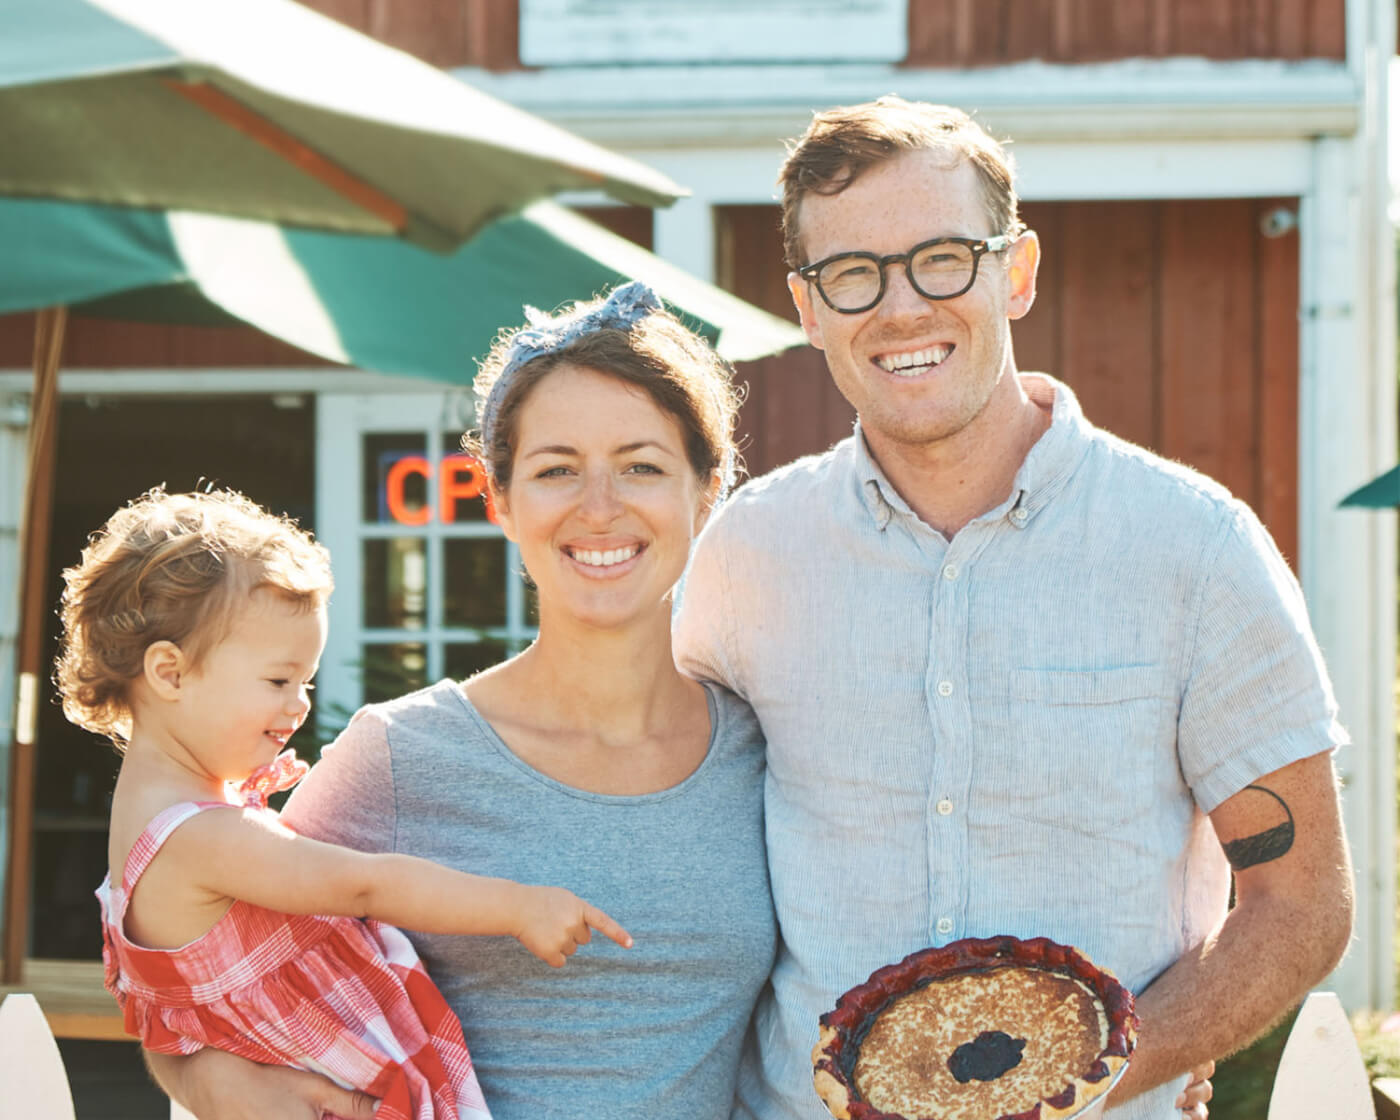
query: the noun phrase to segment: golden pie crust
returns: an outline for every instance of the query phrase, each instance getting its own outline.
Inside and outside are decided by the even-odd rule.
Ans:
[[[1003,936],[957,941],[946,946],[922,950],[873,973],[868,980],[840,997],[834,1010],[821,1017],[821,1036],[812,1054],[815,1089],[836,1120],[1066,1120],[1092,1106],[1119,1079],[1135,1046],[1137,1023],[1130,992],[1076,950],[1043,938],[1025,941]]]

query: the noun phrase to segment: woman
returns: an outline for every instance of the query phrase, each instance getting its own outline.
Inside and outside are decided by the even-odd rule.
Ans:
[[[634,937],[630,951],[598,938],[557,973],[521,951],[514,939],[409,936],[464,1026],[485,1097],[496,1120],[570,1120],[591,1114],[727,1120],[747,1020],[773,961],[775,930],[762,838],[762,740],[749,709],[722,689],[681,677],[670,654],[670,607],[693,537],[733,477],[735,396],[724,364],[637,283],[597,302],[517,331],[496,346],[477,380],[482,434],[474,450],[486,464],[495,514],[539,591],[539,638],[522,654],[462,684],[447,682],[360,712],[293,796],[282,818],[300,833],[366,850],[404,851],[476,873],[568,886],[616,918]],[[235,1101],[224,1075],[191,1069],[218,1056],[201,1053],[177,1068],[169,1086],[204,1120],[252,1114],[253,1067],[239,1067]],[[353,1108],[334,1096],[256,1115],[316,1115],[315,1107]],[[275,1093],[302,1092],[306,1083],[278,1070]],[[152,1059],[165,1084],[171,1065]]]

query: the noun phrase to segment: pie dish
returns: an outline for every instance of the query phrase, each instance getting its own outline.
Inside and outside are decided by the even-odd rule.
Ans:
[[[921,950],[872,974],[868,980],[840,997],[834,1010],[822,1016],[820,1038],[812,1054],[815,1089],[836,1120],[1068,1120],[1096,1106],[1124,1071],[1135,1044],[1137,1024],[1131,992],[1077,951],[1044,938],[1025,940],[1000,935]]]

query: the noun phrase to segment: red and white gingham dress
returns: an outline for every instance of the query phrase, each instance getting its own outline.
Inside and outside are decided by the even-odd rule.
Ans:
[[[150,950],[131,943],[123,933],[124,916],[133,887],[169,835],[193,814],[238,806],[187,802],[170,807],[150,822],[129,853],[120,888],[111,888],[110,875],[96,892],[102,907],[106,985],[123,1009],[126,1029],[151,1050],[186,1055],[209,1045],[258,1062],[307,1069],[382,1099],[376,1120],[490,1120],[458,1020],[428,976],[407,938],[393,926],[345,917],[287,915],[237,900],[208,933],[177,950]],[[294,784],[307,769],[290,752],[252,778],[244,789],[250,805],[266,810],[266,793]]]

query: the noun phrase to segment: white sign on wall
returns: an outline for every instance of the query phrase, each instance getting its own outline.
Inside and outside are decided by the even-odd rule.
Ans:
[[[907,0],[520,0],[520,51],[522,63],[533,66],[681,63],[811,62],[899,62],[907,54]]]

